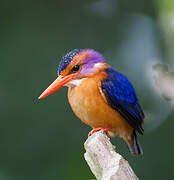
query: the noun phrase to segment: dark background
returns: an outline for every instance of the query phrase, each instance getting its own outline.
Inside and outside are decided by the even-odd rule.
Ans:
[[[123,0],[68,0],[47,1],[21,0],[0,0],[0,113],[1,117],[0,134],[0,180],[55,180],[59,179],[68,180],[90,180],[93,176],[83,157],[84,151],[83,145],[91,129],[81,122],[72,112],[67,100],[67,88],[63,88],[43,100],[36,99],[41,93],[56,77],[58,64],[62,56],[74,48],[92,48],[102,53],[112,67],[125,74],[133,83],[139,97],[140,103],[145,111],[146,117],[144,125],[145,134],[139,138],[144,150],[144,155],[139,157],[131,156],[122,140],[117,138],[111,140],[118,150],[130,163],[138,177],[143,180],[166,179],[174,179],[173,168],[174,156],[173,129],[174,123],[173,118],[174,114],[172,101],[174,89],[171,85],[173,81],[174,33],[174,5],[171,0],[133,0],[129,1]]]

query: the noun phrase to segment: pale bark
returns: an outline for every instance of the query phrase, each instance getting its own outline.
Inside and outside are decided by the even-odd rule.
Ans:
[[[92,172],[98,180],[138,180],[137,176],[135,174],[127,161],[119,154],[115,151],[115,147],[111,144],[110,140],[102,130],[91,135],[86,141],[84,145],[86,152],[84,155],[85,159],[87,162]]]

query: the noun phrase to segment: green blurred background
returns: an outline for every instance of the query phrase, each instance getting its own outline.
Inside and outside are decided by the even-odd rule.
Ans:
[[[111,140],[118,150],[129,162],[140,179],[147,180],[174,179],[173,169],[174,155],[173,157],[174,148],[173,137],[174,123],[173,119],[174,115],[172,100],[174,96],[173,80],[174,74],[173,70],[174,62],[174,4],[172,0],[88,0],[84,1],[80,0],[35,1],[31,0],[0,0],[0,100],[0,113],[1,117],[0,134],[0,180],[74,180],[90,180],[93,176],[83,157],[84,151],[83,145],[91,129],[81,122],[72,112],[67,100],[67,89],[63,88],[43,100],[36,100],[40,93],[56,78],[57,66],[62,56],[74,48],[92,48],[102,53],[107,60],[114,68],[128,76],[134,85],[146,115],[144,126],[145,130],[145,135],[139,138],[144,150],[144,155],[139,157],[131,156],[122,140],[116,138]]]

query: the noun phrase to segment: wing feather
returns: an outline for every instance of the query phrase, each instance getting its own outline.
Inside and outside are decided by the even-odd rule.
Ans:
[[[120,113],[120,114],[130,125],[131,126],[141,134],[143,134],[143,130],[142,125],[144,117],[144,114],[138,102],[138,98],[137,97],[134,89],[132,85],[128,79],[125,76],[111,68],[107,68],[106,71],[108,75],[107,79],[103,80],[101,83],[102,92],[103,92],[106,98],[109,105],[115,110]]]

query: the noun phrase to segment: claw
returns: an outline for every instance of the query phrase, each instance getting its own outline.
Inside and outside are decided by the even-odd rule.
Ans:
[[[109,127],[107,128],[97,127],[99,128],[95,128],[87,134],[89,135],[87,136],[90,136],[96,132],[102,130],[106,133],[107,137],[110,138],[111,137],[108,131],[112,128]]]

